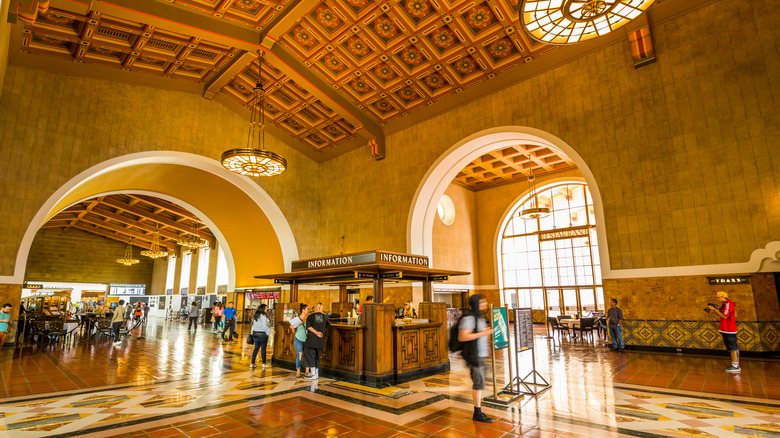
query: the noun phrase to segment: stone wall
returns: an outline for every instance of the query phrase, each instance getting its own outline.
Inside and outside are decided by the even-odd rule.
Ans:
[[[154,263],[152,259],[140,256],[138,247],[132,247],[134,256],[141,261],[137,265],[125,266],[117,263],[115,259],[123,257],[126,248],[125,244],[76,229],[65,231],[61,229],[43,229],[38,232],[33,242],[28,259],[25,280],[99,283],[146,284],[148,289],[152,285],[153,269]]]
[[[324,247],[335,247],[341,235],[347,235],[347,252],[378,248],[396,251],[406,250],[407,221],[412,199],[424,175],[442,153],[461,140],[481,130],[510,125],[528,126],[546,131],[571,144],[591,169],[602,195],[612,269],[645,268],[746,262],[753,251],[780,239],[780,101],[780,82],[771,79],[780,76],[780,51],[773,23],[780,21],[780,12],[767,1],[720,0],[653,28],[658,62],[635,70],[632,64],[628,40],[602,48],[530,79],[448,111],[387,137],[387,159],[375,163],[366,149],[356,150],[322,164],[322,210],[321,237]]]
[[[192,94],[14,67],[9,66],[0,99],[0,153],[5,159],[0,168],[0,197],[4,205],[0,217],[0,275],[12,275],[16,256],[22,237],[33,217],[49,197],[66,182],[91,166],[122,155],[146,151],[177,151],[198,154],[218,160],[224,150],[245,144],[247,120],[217,103]],[[266,147],[284,156],[290,169],[282,176],[253,180],[269,194],[285,215],[293,230],[301,258],[321,255],[317,231],[319,203],[318,165],[272,136],[266,135]]]
[[[434,219],[433,236],[433,253],[431,259],[431,267],[469,272],[469,275],[452,277],[445,283],[464,284],[475,284],[477,277],[478,252],[476,235],[477,225],[477,213],[475,209],[475,193],[471,190],[455,184],[451,184],[445,193],[452,199],[455,211],[454,223],[446,226],[438,216]]]

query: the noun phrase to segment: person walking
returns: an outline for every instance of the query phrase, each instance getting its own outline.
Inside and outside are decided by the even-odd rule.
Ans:
[[[737,342],[737,328],[735,303],[728,298],[728,294],[724,291],[718,291],[715,298],[721,303],[721,307],[718,309],[711,304],[707,306],[707,312],[714,311],[716,315],[720,318],[719,325],[719,329],[726,349],[730,354],[732,362],[729,367],[724,368],[724,371],[730,373],[739,373],[741,370],[739,362],[739,348]]]
[[[488,307],[487,300],[477,293],[469,298],[470,311],[461,318],[458,327],[458,340],[462,345],[462,355],[469,368],[472,381],[472,398],[474,406],[473,421],[488,423],[493,423],[492,419],[481,411],[481,395],[485,387],[485,361],[489,354],[488,336],[492,335],[494,329],[489,326],[482,315]]]
[[[121,326],[125,320],[125,312],[124,301],[120,300],[114,310],[111,321],[111,326],[114,339],[113,345],[118,345],[122,343],[119,337]]]
[[[299,315],[290,321],[290,326],[294,334],[294,348],[296,352],[296,377],[299,378],[302,376],[301,371],[303,355],[308,332],[306,328],[305,322],[309,314],[309,306],[304,303],[300,303]],[[304,375],[309,374],[308,369],[306,369]]]
[[[615,351],[624,352],[624,341],[622,337],[622,331],[623,311],[617,305],[617,300],[613,298],[610,301],[610,307],[607,311],[607,320],[608,328],[613,345],[610,350]]]
[[[148,315],[150,311],[150,307],[149,304],[144,304],[143,309],[143,322],[146,323],[148,322]]]
[[[303,361],[302,365],[308,368],[309,372],[304,377],[305,380],[317,380],[319,377],[319,366],[320,352],[325,346],[325,335],[330,321],[322,311],[322,303],[318,302],[313,307],[313,312],[306,318],[306,328],[308,332],[306,337]]]
[[[234,334],[237,339],[238,335],[235,331],[236,315],[237,311],[234,307],[233,302],[229,302],[226,308],[224,309],[223,314],[225,322],[224,325],[224,329],[222,333],[222,338],[225,342],[225,333],[229,332],[229,341],[233,341]]]
[[[189,332],[194,324],[194,330],[197,331],[199,313],[200,313],[197,302],[193,301],[188,312],[188,330]]]
[[[143,311],[142,304],[141,302],[138,302],[134,310],[133,315],[133,319],[137,322],[138,322],[142,319],[143,315]]]
[[[12,322],[11,317],[12,304],[8,303],[4,303],[0,312],[0,348],[2,348],[4,344],[7,334],[9,324]]]
[[[270,320],[266,312],[267,306],[266,304],[261,304],[254,314],[251,337],[252,336],[254,343],[254,349],[252,354],[250,368],[256,368],[256,358],[259,350],[261,353],[262,368],[266,368],[269,366],[266,362],[266,350],[268,341],[270,334],[269,322]]]
[[[214,319],[213,328],[213,332],[215,333],[219,330],[219,325],[222,319],[223,311],[222,307],[222,303],[218,301],[219,302],[215,302],[212,311]]]

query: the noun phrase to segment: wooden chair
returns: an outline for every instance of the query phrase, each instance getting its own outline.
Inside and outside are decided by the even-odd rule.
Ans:
[[[593,336],[594,326],[596,322],[596,318],[583,318],[580,320],[580,324],[579,328],[573,329],[580,332],[580,336],[584,339],[585,332],[590,333],[591,341],[594,340]]]
[[[566,326],[560,325],[557,318],[555,317],[547,317],[547,320],[551,327],[554,335],[557,330],[559,337],[562,332],[565,332],[568,337],[569,333],[569,328]]]
[[[50,342],[60,341],[64,334],[64,320],[60,319],[49,320],[49,331],[47,334]]]

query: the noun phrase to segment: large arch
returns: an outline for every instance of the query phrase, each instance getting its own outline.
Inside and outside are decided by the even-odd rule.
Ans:
[[[767,244],[765,248],[756,249],[752,254],[749,261],[743,263],[612,270],[610,261],[601,193],[594,176],[584,159],[567,143],[554,135],[538,129],[520,126],[503,126],[480,131],[458,142],[442,154],[431,166],[418,187],[412,202],[407,223],[407,248],[410,253],[432,256],[432,230],[439,200],[460,170],[476,158],[491,151],[518,144],[528,144],[552,147],[561,150],[571,158],[581,173],[590,190],[594,205],[602,273],[603,279],[726,274],[741,272],[776,271],[780,265],[780,241],[774,241]]]
[[[567,143],[551,134],[538,129],[520,126],[505,126],[480,131],[458,142],[441,155],[429,169],[418,188],[413,199],[407,223],[407,248],[411,253],[432,256],[432,237],[433,225],[439,200],[455,177],[464,167],[478,157],[491,151],[520,144],[545,146],[561,150],[571,158],[579,169],[590,188],[594,201],[601,260],[607,261],[603,266],[608,269],[607,243],[604,231],[600,228],[604,222],[601,196],[594,177],[582,157]]]
[[[219,162],[200,155],[170,151],[154,151],[126,155],[103,162],[84,171],[70,180],[47,199],[28,226],[17,254],[13,276],[0,277],[0,282],[21,284],[30,248],[38,229],[52,216],[71,205],[97,196],[115,193],[147,194],[178,203],[187,208],[204,221],[214,233],[225,254],[230,271],[230,287],[259,285],[264,283],[254,279],[256,274],[289,270],[292,261],[298,258],[297,246],[291,228],[278,206],[266,192],[250,179],[225,170]]]

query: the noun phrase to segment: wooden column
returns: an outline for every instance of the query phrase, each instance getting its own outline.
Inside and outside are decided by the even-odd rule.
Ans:
[[[433,302],[433,293],[432,282],[430,281],[424,281],[423,284],[423,302]]]
[[[365,327],[364,348],[364,369],[367,380],[373,380],[376,384],[387,379],[392,379],[394,371],[393,356],[393,333],[392,328],[394,324],[394,309],[392,304],[376,303],[367,303],[363,305]]]
[[[294,332],[290,328],[289,322],[284,320],[284,314],[286,309],[294,309],[297,313],[299,309],[299,303],[295,302],[291,303],[277,303],[274,316],[276,324],[276,327],[273,333],[274,337],[272,363],[279,364],[283,362],[288,366],[295,363],[295,354],[293,343]]]
[[[378,278],[373,280],[373,294],[375,303],[383,303],[383,284],[384,280],[382,278]]]
[[[340,303],[344,303],[348,302],[348,296],[347,285],[345,284],[340,284],[339,287],[339,301]]]
[[[293,282],[290,286],[290,297],[289,301],[293,303],[297,303],[298,301],[298,284]]]

